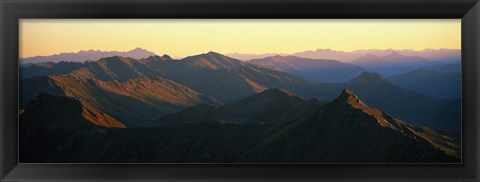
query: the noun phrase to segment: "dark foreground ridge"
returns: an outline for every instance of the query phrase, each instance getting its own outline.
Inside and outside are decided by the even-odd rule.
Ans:
[[[129,128],[108,128],[92,124],[82,118],[82,106],[79,102],[69,98],[43,94],[30,104],[20,117],[20,162],[25,163],[43,162],[62,163],[70,162],[81,163],[455,163],[460,162],[459,146],[453,143],[453,139],[439,134],[429,128],[412,126],[377,109],[368,106],[351,90],[343,90],[338,97],[329,103],[317,99],[305,100],[287,91],[278,89],[270,89],[233,103],[221,106],[213,106],[202,104],[188,108],[179,115],[172,114],[169,118],[161,118],[157,127]],[[60,108],[72,107],[69,113],[60,113]],[[52,107],[34,107],[40,103]],[[205,118],[199,121],[192,121],[196,118]],[[171,125],[162,125],[163,121]],[[174,124],[177,120],[182,122]]]

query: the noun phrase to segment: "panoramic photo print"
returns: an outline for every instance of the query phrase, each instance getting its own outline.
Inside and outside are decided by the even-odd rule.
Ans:
[[[19,19],[19,163],[227,163],[277,164],[281,163],[362,164],[421,164],[434,163],[441,164],[462,163],[461,110],[461,19],[451,19],[368,20],[328,19],[288,20],[282,19]]]

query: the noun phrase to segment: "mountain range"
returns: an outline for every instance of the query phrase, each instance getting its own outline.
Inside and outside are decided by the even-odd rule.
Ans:
[[[455,99],[460,98],[461,94],[461,74],[453,72],[446,72],[434,71],[421,68],[404,74],[392,76],[387,78],[388,81],[397,86],[408,90],[417,92],[437,97],[448,99]]]
[[[166,55],[162,57],[158,56],[153,56],[143,59],[136,59],[117,56],[99,59],[98,61],[86,63],[77,69],[67,74],[86,79],[96,79],[104,81],[108,81],[117,80],[121,82],[131,79],[143,76],[159,76],[182,84],[194,90],[216,99],[224,103],[232,102],[240,99],[252,94],[260,92],[268,88],[282,88],[287,89],[299,95],[311,97],[314,93],[314,85],[311,83],[287,73],[268,69],[258,66],[250,64],[213,52],[187,57],[181,60],[174,60]]]
[[[368,162],[377,163],[460,162],[459,132],[461,124],[460,98],[437,91],[418,86],[425,81],[446,89],[458,81],[458,74],[421,69],[392,77],[386,77],[355,65],[333,60],[303,58],[292,56],[275,56],[246,62],[214,52],[210,52],[174,60],[168,55],[137,58],[118,56],[102,57],[95,61],[77,62],[48,62],[20,66],[20,139],[21,143],[20,158],[22,162],[155,162],[280,163],[357,163]],[[406,56],[393,53],[380,58],[395,61],[395,57]],[[444,83],[431,80],[453,79]]]
[[[123,162],[200,163],[204,162],[215,163],[366,163],[459,162],[459,147],[451,137],[440,134],[426,127],[417,127],[404,122],[380,110],[368,106],[350,90],[343,90],[340,95],[330,102],[324,102],[316,100],[304,100],[287,91],[279,89],[270,89],[237,102],[214,109],[207,117],[221,115],[221,117],[194,121],[206,112],[184,112],[158,122],[176,123],[178,116],[188,122],[179,123],[175,126],[165,126],[142,128],[107,128],[93,124],[81,118],[81,105],[78,101],[65,97],[41,94],[31,103],[20,117],[21,162]],[[279,97],[296,104],[287,108],[270,108],[262,104],[275,103]],[[60,107],[69,108],[69,113],[56,112],[58,102]],[[276,116],[268,123],[264,123],[262,117]],[[248,108],[252,105],[260,104],[256,109]],[[190,123],[187,117],[194,119]],[[287,113],[297,113],[292,115]]]
[[[322,99],[332,99],[342,88],[349,88],[360,94],[366,102],[394,114],[398,117],[416,124],[423,124],[436,128],[447,128],[459,126],[459,100],[452,101],[431,97],[436,94],[427,95],[409,92],[412,88],[395,86],[381,76],[366,72],[344,83],[328,83],[316,84],[291,74],[259,65],[247,63],[213,52],[187,57],[181,60],[174,60],[167,55],[159,56],[152,56],[142,59],[129,58],[117,56],[104,58],[86,63],[67,74],[59,75],[53,73],[42,76],[25,79],[21,84],[21,99],[20,106],[25,106],[27,102],[41,92],[63,95],[67,93],[78,98],[91,98],[89,99],[79,99],[84,103],[95,102],[88,104],[109,108],[104,104],[100,104],[93,99],[92,93],[97,93],[98,85],[102,86],[112,82],[122,83],[130,80],[132,86],[145,89],[144,93],[148,92],[149,88],[139,84],[135,79],[144,78],[141,80],[167,80],[192,90],[188,93],[178,94],[174,92],[168,92],[179,97],[193,98],[191,96],[201,94],[202,98],[206,97],[220,104],[228,104],[271,88],[285,89],[303,98],[309,98],[318,97]],[[298,70],[311,68],[317,70],[311,73],[327,70],[328,65],[339,66],[338,70],[343,69],[361,71],[358,67],[330,60],[305,60],[294,57],[283,57],[277,56],[273,60],[277,66],[280,60],[288,60],[287,62]],[[138,112],[142,113],[141,121],[153,120],[154,118],[145,116],[155,112],[154,116],[158,116],[199,103],[187,101],[182,104],[173,103],[172,107],[163,112],[158,112],[158,104],[144,104],[149,97],[148,93],[143,99],[133,98],[134,102],[142,106]],[[130,95],[116,91],[115,96],[119,95],[118,99],[124,100],[132,99]],[[328,71],[320,74],[330,78],[336,78],[335,73]],[[298,67],[302,61],[315,65],[313,66]],[[165,102],[165,98],[155,98],[151,99],[162,101],[161,104],[171,104],[171,102]],[[128,90],[121,84],[111,83],[116,85],[121,90]],[[127,118],[127,122],[135,120],[133,116]],[[110,103],[115,103],[116,97],[105,97],[113,99]],[[268,62],[273,59],[265,59],[258,62]],[[70,86],[57,86],[60,85],[67,85],[71,82]],[[92,82],[101,84],[88,84]],[[341,77],[341,71],[337,71]],[[51,78],[57,78],[53,82]],[[104,100],[104,96],[98,96]],[[20,72],[24,72],[22,67]],[[106,91],[111,92],[110,88]],[[344,76],[352,73],[346,73]]]
[[[439,63],[433,61],[422,57],[416,56],[406,56],[399,53],[395,51],[387,55],[383,56],[379,56],[371,54],[368,54],[355,59],[351,63],[362,67],[372,72],[376,72],[385,75],[389,75],[387,76],[402,74],[412,70],[439,64]]]
[[[94,49],[88,50],[83,50],[76,53],[73,52],[69,53],[63,53],[46,56],[38,56],[23,58],[19,59],[20,64],[28,65],[41,63],[48,62],[53,62],[55,63],[63,61],[72,62],[84,62],[90,60],[97,60],[106,57],[119,56],[126,57],[130,57],[138,59],[144,58],[156,54],[145,49],[140,48],[136,48],[129,51],[121,52],[123,51],[110,51],[92,50]]]
[[[303,58],[292,56],[274,56],[260,59],[254,59],[249,61],[248,63],[254,64],[275,70],[286,72],[305,79],[311,81],[318,83],[325,83],[346,82],[357,76],[362,72],[366,70],[358,66],[353,65],[334,60],[316,59],[311,59]]]
[[[49,76],[35,77],[22,81],[20,94],[21,98],[20,107],[27,106],[29,100],[42,93],[47,93],[76,99],[82,103],[83,108],[88,113],[96,112],[95,116],[104,115],[115,118],[123,124],[129,127],[149,126],[150,122],[167,113],[180,110],[200,103],[220,104],[216,100],[206,96],[173,81],[157,77],[142,77],[129,80],[125,82],[120,82],[116,80],[108,81],[103,81],[95,79],[87,79],[75,76],[67,75],[62,76]],[[109,127],[109,124],[100,123],[101,126]]]
[[[365,72],[346,83],[320,84],[318,87],[318,91],[319,97],[326,99],[331,99],[335,98],[336,94],[345,88],[353,91],[361,97],[367,104],[381,109],[403,120],[408,121],[413,124],[420,124],[439,129],[454,128],[459,128],[461,121],[461,103],[460,99],[448,100],[430,96],[416,92],[406,90],[392,84],[381,75],[376,73]]]
[[[431,60],[446,63],[459,61],[461,57],[461,50],[457,49],[426,49],[422,50],[400,49],[396,50],[392,49],[369,49],[349,51],[344,51],[328,49],[318,49],[314,50],[310,50],[293,53],[289,54],[285,53],[253,54],[245,54],[237,53],[227,54],[227,56],[246,61],[253,59],[256,59],[274,56],[276,55],[285,56],[289,55],[299,57],[313,59],[322,59],[337,60],[343,62],[350,62],[360,57],[365,55],[370,54],[378,56],[384,56],[394,52],[394,51],[406,56],[411,56],[422,57]]]

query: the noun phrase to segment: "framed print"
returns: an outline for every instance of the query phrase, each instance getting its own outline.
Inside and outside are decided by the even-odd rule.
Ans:
[[[267,1],[213,1],[193,2],[147,1],[143,2],[123,1],[2,1],[1,122],[1,179],[6,181],[67,180],[242,180],[302,180],[325,181],[331,180],[404,181],[478,181],[478,85],[479,1],[428,1],[416,2],[406,1],[313,1],[291,2]]]

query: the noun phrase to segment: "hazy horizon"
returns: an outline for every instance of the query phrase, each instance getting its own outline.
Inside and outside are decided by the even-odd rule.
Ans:
[[[342,20],[325,19],[309,20],[247,20],[243,19],[231,20],[217,20],[209,19],[197,20],[187,19],[129,20],[112,20],[102,19],[98,20],[62,19],[20,19],[20,58],[49,55],[66,52],[77,52],[81,50],[97,49],[106,51],[110,50],[127,51],[139,46],[160,55],[167,54],[178,58],[213,51],[228,54],[236,53],[249,54],[281,53],[290,54],[303,51],[324,48],[342,51],[349,51],[371,49],[411,49],[415,50],[432,49],[461,49],[461,21],[456,19],[416,20]]]
[[[291,53],[279,52],[267,52],[261,53],[239,52],[222,52],[211,50],[205,52],[201,52],[195,53],[181,57],[166,52],[158,53],[148,49],[138,46],[131,47],[133,48],[122,50],[113,50],[93,49],[95,48],[88,49],[84,49],[75,51],[67,52],[59,52],[51,54],[45,55],[37,55],[26,57],[19,57],[19,59],[23,59],[35,57],[43,57],[56,55],[63,54],[77,53],[91,51],[114,52],[127,52],[132,51],[136,49],[141,49],[152,52],[156,55],[168,55],[176,59],[181,59],[190,56],[202,54],[210,52],[217,52],[226,55],[240,54],[245,55],[283,55],[287,56],[296,54],[310,51],[327,50],[338,52],[342,52],[351,53],[363,51],[407,51],[418,52],[432,50],[462,50],[459,48],[435,48],[413,49],[395,49],[391,48],[381,49],[359,49],[346,51],[344,50],[339,50],[327,48],[320,48],[295,52]]]

